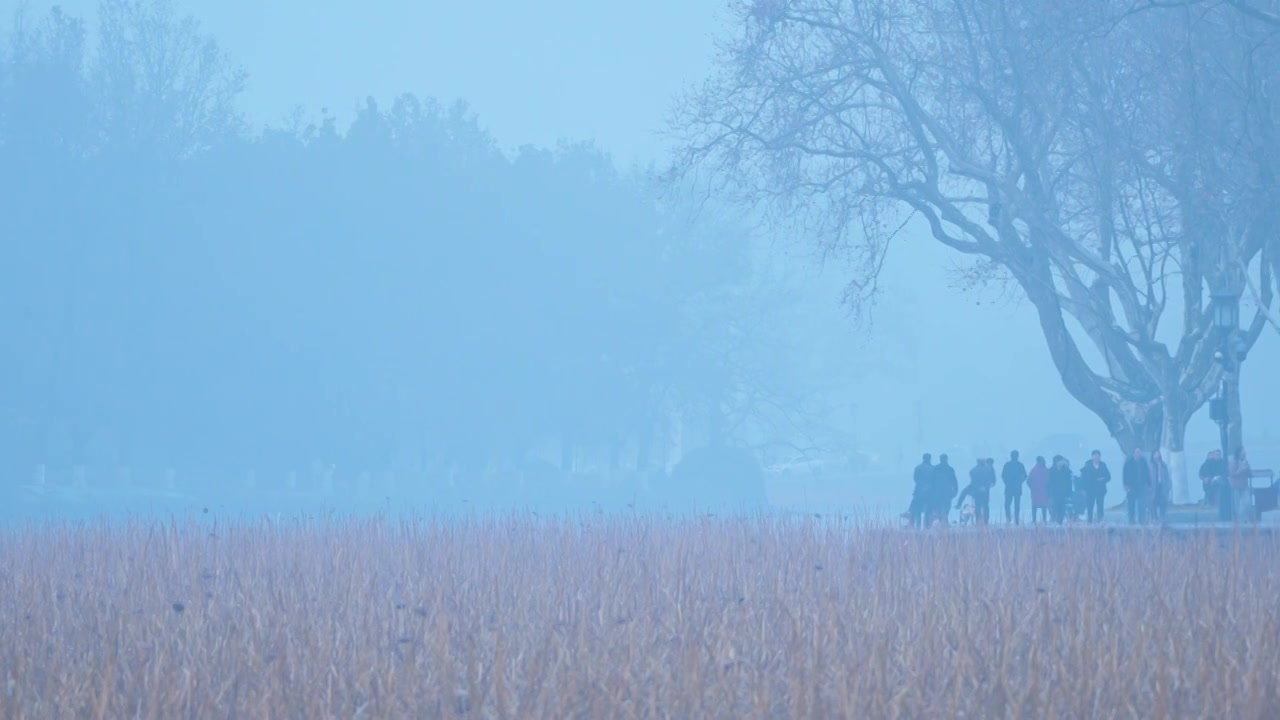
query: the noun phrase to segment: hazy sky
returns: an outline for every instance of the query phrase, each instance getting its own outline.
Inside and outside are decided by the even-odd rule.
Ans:
[[[255,122],[276,122],[299,103],[314,111],[325,106],[344,119],[367,94],[385,100],[403,91],[445,100],[465,99],[504,147],[593,138],[622,164],[659,159],[664,151],[660,131],[675,95],[709,71],[721,0],[652,0],[640,4],[581,0],[491,3],[384,0],[374,3],[331,0],[175,0],[179,10],[194,13],[251,75],[243,106]],[[918,355],[893,360],[893,382],[869,381],[865,401],[858,401],[864,425],[880,430],[883,443],[892,435],[915,435],[918,424],[935,446],[1013,436],[1020,443],[1054,432],[1083,433],[1100,444],[1108,441],[1101,423],[1067,396],[1059,386],[1033,312],[1024,305],[996,305],[948,287],[948,269],[956,259],[924,237],[895,250],[886,281],[888,310],[882,315],[885,331],[907,336]],[[1193,423],[1188,440],[1193,456],[1215,441],[1216,433],[1203,410]],[[1274,365],[1278,342],[1270,332],[1253,355],[1252,368]],[[1274,382],[1255,371],[1247,377],[1246,391],[1258,397],[1274,396]],[[1264,410],[1245,416],[1250,435],[1271,430]],[[97,0],[67,0],[63,6],[90,19]],[[0,0],[0,6],[12,10],[15,0]],[[917,406],[925,409],[919,424],[914,416]],[[850,328],[837,325],[830,332],[848,332]],[[30,3],[39,11],[48,3]]]
[[[173,0],[180,11],[193,14],[251,74],[243,108],[257,121],[278,122],[298,103],[314,110],[326,107],[343,118],[368,94],[383,99],[406,91],[447,101],[463,97],[506,147],[594,138],[621,162],[655,158],[663,146],[653,132],[661,127],[674,94],[687,84],[699,81],[711,63],[714,19],[722,0],[653,0],[637,3],[561,0],[489,2],[441,2],[434,0],[306,0]],[[59,2],[28,1],[37,11],[57,4],[82,17],[91,18],[98,0],[66,0]],[[7,13],[20,4],[17,0],[0,0]]]

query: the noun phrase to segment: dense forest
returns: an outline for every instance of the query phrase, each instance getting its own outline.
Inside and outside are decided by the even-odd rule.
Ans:
[[[169,469],[277,474],[321,464],[341,476],[395,470],[430,477],[468,478],[536,465],[551,473],[601,468],[664,471],[697,448],[737,449],[740,457],[762,458],[771,447],[806,451],[830,441],[831,391],[807,381],[819,357],[796,362],[794,306],[784,273],[770,269],[741,221],[656,182],[642,169],[620,169],[590,144],[504,152],[467,108],[406,95],[385,103],[367,99],[350,125],[300,110],[284,127],[251,128],[236,107],[247,76],[192,19],[177,16],[162,0],[105,0],[95,30],[68,14],[18,15],[0,56],[0,231],[6,254],[0,269],[0,377],[6,377],[0,437],[5,469],[25,476],[40,465],[59,478],[79,465],[155,474]]]

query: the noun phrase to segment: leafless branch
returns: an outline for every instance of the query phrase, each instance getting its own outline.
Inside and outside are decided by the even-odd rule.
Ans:
[[[1264,6],[1117,0],[1030,4],[1008,0],[743,0],[735,4],[739,34],[726,44],[720,73],[687,103],[677,122],[683,151],[675,171],[711,170],[737,198],[797,227],[826,246],[865,257],[851,286],[872,289],[889,246],[908,218],[921,218],[934,240],[1017,282],[1040,316],[1049,350],[1068,390],[1119,434],[1156,421],[1166,406],[1184,419],[1203,402],[1200,392],[1212,370],[1209,324],[1203,301],[1207,279],[1224,266],[1214,249],[1229,248],[1251,262],[1263,248],[1253,233],[1228,232],[1278,198],[1255,188],[1269,145],[1270,101],[1265,90],[1280,81],[1280,39],[1239,19],[1265,20]],[[1166,310],[1175,298],[1182,306],[1182,327],[1173,351],[1162,341]],[[1091,368],[1065,320],[1076,319],[1105,362]],[[857,302],[868,302],[874,293],[857,293]]]

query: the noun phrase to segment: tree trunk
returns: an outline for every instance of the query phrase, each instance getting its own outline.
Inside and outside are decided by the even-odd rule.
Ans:
[[[1229,459],[1243,443],[1242,411],[1238,368],[1236,372],[1229,372],[1224,374],[1226,385],[1228,401],[1228,446],[1225,450]]]
[[[1172,483],[1172,504],[1190,504],[1190,492],[1188,483],[1185,452],[1185,436],[1187,419],[1185,413],[1177,412],[1177,409],[1165,409],[1161,441],[1162,455],[1168,469]]]
[[[1135,449],[1141,449],[1148,454],[1152,449],[1160,447],[1160,443],[1164,428],[1163,412],[1153,412],[1140,422],[1127,422],[1121,428],[1112,428],[1112,435],[1116,440],[1125,459],[1131,457]]]

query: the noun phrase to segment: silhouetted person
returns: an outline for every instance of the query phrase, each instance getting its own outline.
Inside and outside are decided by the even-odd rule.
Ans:
[[[1146,523],[1148,510],[1147,504],[1151,486],[1151,479],[1150,468],[1144,457],[1141,448],[1135,448],[1132,455],[1125,462],[1122,474],[1123,485],[1126,492],[1126,501],[1129,524]]]
[[[941,454],[937,465],[934,470],[935,474],[935,496],[934,511],[943,524],[947,524],[952,501],[959,492],[958,480],[954,469],[949,463],[948,454]]]
[[[930,511],[930,505],[934,496],[934,467],[931,454],[925,453],[922,459],[922,463],[915,468],[913,475],[913,491],[912,500],[908,511],[910,515],[912,527],[924,527]]]
[[[1171,499],[1171,479],[1168,467],[1164,462],[1160,452],[1157,448],[1151,453],[1149,465],[1150,467],[1151,487],[1150,495],[1151,501],[1150,509],[1153,520],[1162,522],[1166,520],[1168,509]]]
[[[1233,518],[1237,523],[1252,519],[1252,493],[1251,486],[1252,470],[1247,458],[1247,451],[1242,447],[1238,447],[1231,460],[1229,468],[1230,494],[1232,500]]]
[[[990,459],[979,458],[969,473],[970,481],[960,494],[956,501],[955,508],[960,509],[966,497],[973,499],[975,523],[983,525],[989,524],[990,489],[995,486],[995,474]]]
[[[1220,450],[1214,450],[1207,454],[1206,459],[1200,467],[1199,474],[1204,492],[1204,504],[1210,506],[1219,505],[1219,489],[1225,484],[1228,473],[1228,465]]]
[[[997,485],[997,473],[994,465],[995,461],[994,458],[988,457],[985,462],[984,478],[988,486],[988,491],[985,512],[984,524],[989,524],[989,516],[990,510],[989,505],[990,491]]]
[[[1043,456],[1037,456],[1035,464],[1028,474],[1027,483],[1031,494],[1032,514],[1031,522],[1036,524],[1038,514],[1042,521],[1047,522],[1050,503],[1049,485],[1050,475]]]
[[[1053,465],[1049,472],[1048,489],[1052,521],[1057,524],[1062,525],[1065,520],[1068,503],[1072,491],[1073,475],[1068,462],[1065,457],[1059,455],[1054,458]]]
[[[1111,481],[1111,476],[1108,466],[1102,461],[1100,451],[1094,450],[1089,461],[1081,468],[1080,475],[1086,499],[1086,514],[1089,522],[1101,522],[1105,514],[1105,500],[1107,492],[1107,484]]]
[[[1027,471],[1024,465],[1019,461],[1019,454],[1016,450],[1011,452],[1010,459],[1003,467],[1001,475],[1004,484],[1005,508],[1005,515],[1006,523],[1012,522],[1020,525],[1020,511],[1023,486],[1027,479]]]

